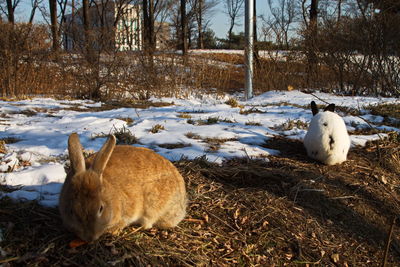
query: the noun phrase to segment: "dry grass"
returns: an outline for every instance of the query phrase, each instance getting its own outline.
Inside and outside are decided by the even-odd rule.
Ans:
[[[189,114],[185,113],[181,113],[177,115],[177,117],[186,119],[190,119],[193,117]]]
[[[113,132],[112,132],[116,138],[117,144],[125,144],[129,145],[138,143],[138,140],[134,134],[128,129],[123,126],[123,127],[118,129],[114,127]]]
[[[225,103],[225,104],[229,105],[233,108],[234,108],[238,107],[242,109],[243,107],[244,109],[244,106],[239,104],[237,100],[233,98],[229,98]]]
[[[244,124],[250,126],[261,126],[263,125],[259,122],[255,121],[248,121]]]
[[[386,117],[390,117],[400,119],[400,104],[382,104],[378,105],[372,105],[365,108],[371,110],[371,113],[375,115],[378,115]]]
[[[232,141],[236,141],[239,139],[235,138],[219,138],[216,137],[212,138],[207,138],[203,139],[203,142],[207,143],[208,149],[207,147],[207,152],[216,152],[220,149],[221,145],[225,143],[225,142]]]
[[[158,147],[169,149],[176,149],[180,148],[189,147],[191,146],[191,144],[185,143],[167,143],[163,144],[157,144]]]
[[[155,126],[154,124],[150,130],[151,133],[156,134],[154,133],[159,133],[160,131],[165,130],[165,127],[164,126],[159,124],[155,124]]]
[[[120,108],[128,108],[143,109],[147,109],[153,107],[164,107],[174,105],[174,103],[168,102],[155,102],[147,100],[134,100],[126,101],[123,100],[119,101],[108,101],[104,103],[99,107],[89,107],[91,108],[83,107],[79,104],[75,105],[70,106],[72,107],[62,108],[65,110],[71,110],[81,112],[92,112],[105,111]]]
[[[232,123],[232,121],[230,120],[224,119],[222,120],[218,118],[220,117],[208,117],[208,118],[203,120],[201,119],[196,120],[190,119],[187,120],[187,123],[194,125],[209,125],[216,124],[221,121],[224,122]]]
[[[246,115],[254,113],[267,113],[265,112],[260,110],[254,107],[248,109],[247,110],[245,109],[241,109],[239,113],[243,115]]]
[[[132,118],[128,117],[118,117],[117,119],[125,121],[127,124],[127,126],[131,126],[133,124],[134,120]]]
[[[23,139],[21,139],[14,137],[4,137],[6,138],[1,138],[0,141],[1,141],[5,144],[10,144],[18,142],[22,140]]]
[[[295,128],[302,129],[307,129],[308,127],[308,123],[301,120],[293,120],[289,119],[284,123],[280,125],[276,125],[272,128],[279,131],[286,131],[291,130]]]
[[[390,125],[394,127],[399,127],[400,125],[400,104],[382,104],[378,105],[372,105],[365,108],[369,109],[373,115],[377,115],[385,117],[383,123],[387,124],[385,125]]]
[[[0,152],[1,154],[5,154],[7,151],[5,147],[5,143],[6,145],[5,141],[1,140],[0,141]]]
[[[185,134],[185,136],[191,139],[200,140],[208,145],[206,151],[211,153],[216,152],[220,149],[221,145],[229,141],[236,141],[239,139],[235,138],[223,138],[213,137],[215,138],[205,137],[205,138],[200,136],[200,135],[190,132],[189,132]]]
[[[205,53],[207,54],[195,55],[195,57],[196,57],[218,61],[231,64],[244,64],[244,56],[242,55],[236,54],[216,53]]]
[[[185,136],[191,139],[201,139],[201,136],[192,132],[189,132],[185,134]]]
[[[387,138],[383,138],[378,141],[373,141],[368,143],[369,150],[374,149],[377,155],[376,155],[379,160],[379,166],[400,176],[400,134],[397,132],[389,132]]]
[[[268,141],[267,147],[282,150],[281,157],[270,157],[270,161],[243,159],[230,160],[221,165],[212,164],[201,158],[194,161],[178,161],[176,165],[185,179],[190,200],[186,219],[175,229],[163,231],[155,229],[136,232],[134,227],[128,227],[118,236],[105,235],[98,242],[71,249],[67,245],[74,237],[63,228],[57,210],[44,208],[32,202],[16,203],[1,199],[0,222],[4,240],[0,245],[6,254],[0,257],[0,263],[16,266],[26,265],[33,266],[148,266],[173,265],[177,266],[210,265],[226,266],[230,265],[259,266],[311,265],[334,266],[377,266],[381,264],[387,231],[393,216],[399,213],[400,177],[378,166],[375,145],[363,149],[357,147],[350,152],[348,161],[338,166],[325,166],[308,159],[300,142],[281,138]],[[400,230],[398,222],[394,228],[388,262],[391,267],[400,261]],[[386,185],[378,178],[383,175],[387,177]]]
[[[109,134],[113,134],[116,138],[116,143],[119,144],[125,144],[129,145],[139,143],[139,142],[135,135],[128,129],[124,126],[121,128],[117,128],[114,126]],[[99,138],[106,138],[110,135],[107,133],[102,133],[104,132],[101,133],[92,135],[91,137],[92,139]]]

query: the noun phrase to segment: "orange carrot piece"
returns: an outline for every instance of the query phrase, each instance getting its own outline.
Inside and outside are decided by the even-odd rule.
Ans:
[[[71,248],[75,248],[81,246],[85,244],[87,244],[87,242],[80,239],[76,239],[72,240],[69,244],[70,249]]]

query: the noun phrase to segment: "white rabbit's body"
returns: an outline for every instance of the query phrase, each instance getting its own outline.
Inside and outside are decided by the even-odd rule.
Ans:
[[[350,147],[350,139],[343,119],[337,114],[331,111],[325,111],[318,113],[317,109],[315,114],[313,109],[314,116],[311,121],[308,131],[304,139],[304,145],[307,151],[308,156],[325,164],[330,165],[339,164],[346,161],[348,152]],[[313,107],[316,107],[315,102]]]

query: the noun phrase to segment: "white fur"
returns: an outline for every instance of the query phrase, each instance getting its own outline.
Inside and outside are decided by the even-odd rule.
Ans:
[[[312,119],[307,133],[304,139],[304,145],[307,151],[308,156],[325,164],[330,165],[339,164],[346,161],[348,152],[350,147],[350,139],[343,119],[335,113],[330,111],[324,111],[316,114]],[[333,140],[333,143],[329,143]]]

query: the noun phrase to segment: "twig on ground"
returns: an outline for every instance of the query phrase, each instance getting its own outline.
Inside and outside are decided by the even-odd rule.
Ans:
[[[390,246],[391,240],[392,235],[394,227],[397,217],[398,216],[394,216],[391,225],[390,230],[389,230],[387,239],[386,244],[384,255],[381,267],[385,267],[387,263],[388,254]]]

